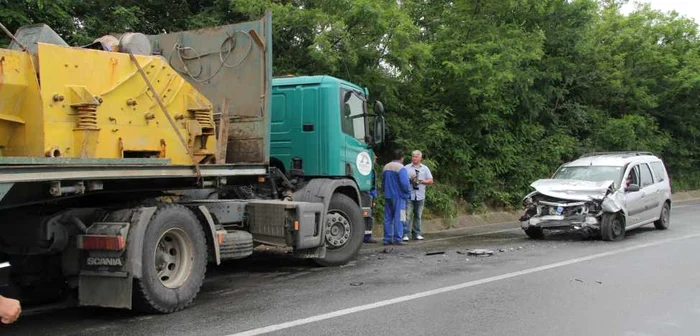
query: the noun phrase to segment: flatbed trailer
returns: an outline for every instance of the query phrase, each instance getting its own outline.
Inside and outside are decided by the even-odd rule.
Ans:
[[[49,28],[41,24],[23,28],[8,49],[0,49],[0,112],[0,258],[12,263],[8,286],[0,286],[0,294],[20,299],[24,305],[42,304],[75,297],[80,305],[133,309],[145,312],[168,313],[184,309],[194,300],[202,284],[207,267],[250,256],[257,244],[287,247],[297,258],[309,258],[324,266],[343,265],[357,256],[373,212],[370,188],[374,188],[372,139],[368,131],[367,90],[333,78],[284,80],[276,94],[278,114],[271,118],[272,84],[271,14],[260,20],[212,28],[152,36],[125,34],[119,38],[119,51],[107,42],[118,40],[110,35],[82,48],[70,48]],[[383,138],[383,116],[373,129],[380,130],[374,139]],[[272,140],[278,153],[270,153]]]

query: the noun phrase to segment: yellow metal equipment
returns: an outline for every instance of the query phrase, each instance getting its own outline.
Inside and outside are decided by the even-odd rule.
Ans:
[[[217,144],[211,103],[170,67],[165,59],[159,56],[138,56],[133,59],[127,54],[38,43],[36,55],[21,51],[0,49],[0,156],[29,157],[41,156],[79,158],[169,158],[172,164],[196,164],[213,162]],[[140,74],[135,59],[144,71]]]

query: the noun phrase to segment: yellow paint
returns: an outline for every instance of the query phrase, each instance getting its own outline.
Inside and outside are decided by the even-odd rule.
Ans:
[[[208,161],[217,151],[211,103],[168,65],[166,60],[159,56],[135,56],[167,109],[187,144],[183,144],[127,54],[40,44],[36,57],[23,52],[0,49],[0,100],[0,156],[44,156],[58,151],[62,157],[109,158],[163,156],[171,159],[173,164],[191,164],[192,160],[187,153],[186,145],[197,161]],[[40,71],[37,77],[35,63]]]

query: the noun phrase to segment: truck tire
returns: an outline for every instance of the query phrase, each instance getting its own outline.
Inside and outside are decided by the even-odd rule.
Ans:
[[[154,214],[146,229],[143,243],[142,274],[141,279],[134,279],[133,300],[133,308],[138,311],[149,313],[169,313],[181,310],[190,305],[198,293],[203,282],[206,270],[207,258],[207,248],[204,232],[195,214],[185,207],[178,205],[162,205]]]
[[[604,213],[602,217],[601,226],[601,236],[604,241],[618,241],[624,239],[625,235],[625,221],[619,213]]]
[[[539,227],[531,226],[524,230],[526,234],[529,238],[537,240],[541,240],[544,239],[544,233],[541,227]]]
[[[326,253],[325,258],[316,258],[315,262],[322,266],[336,266],[343,265],[355,258],[361,248],[364,237],[364,220],[362,216],[361,210],[357,203],[347,196],[342,194],[333,194],[326,217],[326,235],[325,239],[326,247]]]
[[[660,217],[657,221],[654,222],[654,225],[657,230],[667,230],[670,224],[670,206],[669,202],[665,202],[661,212]]]

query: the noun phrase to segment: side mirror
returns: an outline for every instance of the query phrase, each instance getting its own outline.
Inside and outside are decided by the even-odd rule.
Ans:
[[[344,99],[343,103],[347,103],[350,99],[352,97],[353,93],[352,91],[346,91],[344,95]]]
[[[385,120],[383,115],[377,115],[375,118],[374,128],[373,141],[374,139],[373,144],[376,145],[383,143],[385,138]]]
[[[377,100],[376,102],[375,100],[374,111],[377,116],[382,115],[383,117],[384,111],[384,107],[382,103],[382,102]]]
[[[627,188],[627,192],[636,192],[640,191],[640,186],[636,184],[630,184]]]

